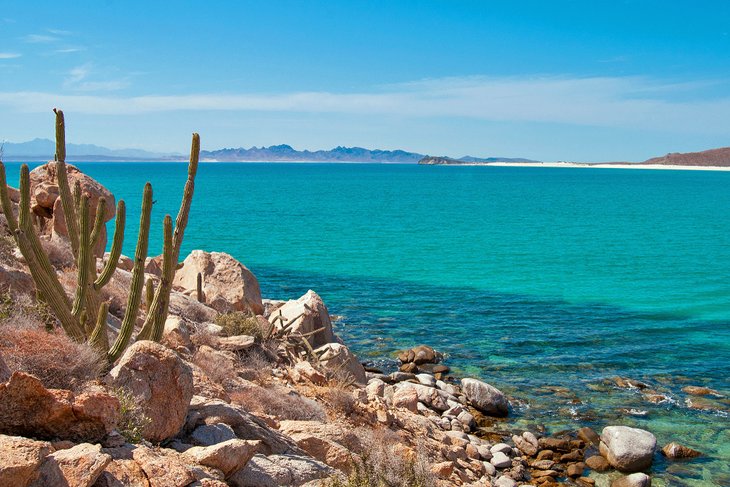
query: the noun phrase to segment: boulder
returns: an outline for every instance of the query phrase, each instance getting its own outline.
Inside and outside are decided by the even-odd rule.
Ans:
[[[198,464],[217,469],[223,472],[226,477],[228,477],[239,470],[243,468],[256,452],[261,442],[248,440],[232,439],[227,441],[213,445],[204,447],[198,446],[189,449],[182,455],[191,459]]]
[[[338,343],[328,343],[313,351],[317,355],[321,364],[326,368],[333,370],[338,370],[346,373],[358,384],[367,384],[365,369],[357,358],[345,345]]]
[[[217,424],[221,423],[229,425],[233,430],[238,438],[250,440],[262,440],[260,451],[265,454],[278,453],[292,453],[298,455],[304,453],[292,440],[279,432],[271,429],[261,420],[249,413],[240,406],[229,404],[219,400],[211,400],[203,397],[195,396],[191,402],[187,422],[187,429],[191,430],[202,424]]]
[[[241,470],[228,479],[229,484],[235,487],[276,487],[284,485],[289,486],[299,486],[315,480],[328,478],[335,473],[334,469],[310,457],[293,455],[275,455],[265,456],[257,453],[248,463],[245,468]]]
[[[326,377],[321,372],[314,368],[310,362],[306,361],[302,361],[295,364],[292,373],[296,381],[306,380],[316,385],[322,385],[326,384]]]
[[[143,437],[151,441],[160,442],[177,434],[184,424],[193,393],[193,376],[191,368],[168,348],[158,343],[150,341],[138,341],[128,348],[116,366],[110,371],[105,380],[110,386],[128,391],[137,403],[140,412],[151,420],[142,433]]]
[[[415,388],[409,387],[402,387],[397,389],[393,395],[392,402],[393,406],[407,409],[415,413],[418,411],[419,396]]]
[[[651,487],[651,478],[647,475],[643,473],[633,473],[633,474],[616,479],[611,482],[611,487]]]
[[[54,238],[59,236],[63,239],[68,239],[68,231],[62,206],[58,184],[56,162],[52,161],[35,168],[30,173],[30,189],[33,199],[32,204],[36,213],[52,218],[52,222],[50,235]],[[77,180],[80,184],[82,193],[89,196],[90,212],[89,211],[90,221],[94,222],[98,202],[101,197],[105,198],[106,204],[104,215],[104,223],[115,217],[116,204],[114,196],[109,190],[71,164],[66,164],[67,175],[71,192]],[[102,231],[95,252],[98,257],[103,257],[107,241],[106,228],[102,226]]]
[[[161,343],[173,349],[179,347],[192,348],[192,342],[190,338],[190,331],[185,319],[179,316],[168,316],[164,325],[164,328]]]
[[[656,445],[656,439],[653,434],[645,430],[623,426],[609,426],[604,428],[601,435],[600,452],[614,468],[624,472],[636,472],[647,469],[651,466]]]
[[[195,294],[197,289],[197,277],[200,272],[202,276],[203,292],[206,304],[221,313],[236,311],[251,311],[255,314],[262,314],[264,310],[259,285],[255,276],[242,264],[226,253],[214,252],[210,253],[200,250],[195,250],[184,260],[182,268],[178,269],[175,275],[174,286],[188,294]]]
[[[504,417],[508,415],[508,402],[504,394],[496,388],[486,383],[476,379],[468,378],[461,379],[462,390],[468,401],[471,405],[481,412],[487,415],[499,417]]]
[[[589,457],[585,461],[586,465],[593,470],[599,472],[603,472],[610,469],[610,465],[608,461],[603,456],[599,455],[594,455]]]
[[[497,469],[502,469],[511,467],[512,463],[511,459],[504,453],[500,451],[492,452],[493,455],[489,462]]]
[[[279,331],[285,326],[294,333],[308,334],[320,329],[322,330],[306,338],[315,349],[325,344],[336,342],[328,310],[321,298],[314,291],[310,290],[297,300],[288,301],[274,312],[268,319],[274,324],[275,330]]]
[[[112,460],[111,456],[101,452],[101,446],[83,443],[70,448],[57,451],[47,456],[37,472],[37,478],[29,485],[33,487],[62,486],[89,487],[94,484],[105,468]]]
[[[100,390],[91,390],[77,395],[70,391],[57,389],[46,389],[38,378],[23,372],[14,372],[7,383],[0,385],[0,433],[12,434],[42,438],[57,438],[78,441],[98,441],[112,431],[116,426],[119,419],[120,406],[117,398]]]
[[[94,485],[94,487],[150,487],[150,483],[141,467],[132,459],[130,454],[130,458],[118,459],[114,458],[106,467]]]
[[[515,445],[520,451],[529,456],[534,456],[537,454],[539,446],[537,438],[530,432],[524,432],[521,436],[515,435],[512,436],[512,439]]]
[[[235,432],[233,430],[228,424],[220,424],[202,425],[196,428],[190,436],[191,439],[194,444],[200,446],[209,446],[224,442],[236,438]]]
[[[442,355],[434,350],[432,347],[425,345],[420,345],[407,350],[405,350],[398,353],[398,359],[404,364],[409,363],[413,363],[418,366],[424,364],[436,364],[441,360]]]
[[[7,486],[25,487],[36,477],[38,469],[45,459],[53,450],[51,444],[47,442],[37,441],[21,437],[0,435],[0,485]]]
[[[196,480],[191,470],[186,464],[178,453],[173,450],[163,448],[153,449],[140,445],[134,448],[131,453],[132,458],[139,466],[149,480],[149,487],[186,487],[192,482]]]
[[[702,453],[693,449],[679,444],[675,442],[671,442],[663,447],[661,451],[662,451],[663,455],[670,459],[674,459],[695,458],[703,455]]]
[[[396,385],[396,389],[409,388],[415,389],[419,401],[435,411],[443,412],[449,409],[449,401],[454,401],[457,399],[446,392],[438,389],[418,384],[407,382],[401,382]]]

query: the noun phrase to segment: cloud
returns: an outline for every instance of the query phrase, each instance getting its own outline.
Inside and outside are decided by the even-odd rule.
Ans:
[[[83,51],[87,49],[80,47],[69,47],[67,48],[57,49],[52,52],[62,54],[67,53],[73,53]]]
[[[30,34],[23,37],[22,40],[27,43],[50,43],[58,41],[60,39],[56,36],[44,34]]]
[[[18,53],[17,53],[0,52],[0,60],[5,59],[13,59],[18,58],[22,56],[22,54]]]
[[[588,126],[602,126],[676,132],[730,134],[730,96],[711,93],[727,91],[720,82],[673,83],[642,77],[485,77],[472,77],[432,79],[380,87],[372,92],[350,93],[314,92],[168,95],[121,96],[97,96],[28,92],[0,93],[0,105],[12,106],[21,111],[45,111],[51,106],[62,106],[69,111],[91,114],[138,114],[175,111],[253,111],[344,114],[428,118],[463,118],[481,120],[570,124]],[[85,65],[72,69],[67,80],[67,88],[89,91],[124,87],[124,81],[89,81],[91,66]]]
[[[97,80],[89,80],[88,78],[92,75],[94,68],[92,63],[86,63],[86,64],[75,67],[69,71],[64,83],[64,88],[76,91],[84,91],[88,92],[101,91],[113,91],[123,89],[129,85],[128,79],[106,80],[101,81]]]

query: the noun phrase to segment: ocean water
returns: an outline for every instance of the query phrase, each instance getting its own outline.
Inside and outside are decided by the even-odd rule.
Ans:
[[[674,440],[708,454],[693,462],[667,463],[658,454],[654,467],[655,485],[730,485],[730,239],[730,172],[419,166],[414,165],[201,163],[183,253],[195,248],[229,252],[256,273],[265,297],[289,299],[314,289],[322,296],[332,313],[341,316],[336,330],[362,358],[387,366],[398,349],[426,342],[444,353],[455,373],[481,377],[512,396],[514,408],[510,418],[495,429],[543,427],[549,432],[586,425],[628,424],[651,430],[661,445]],[[78,165],[128,203],[126,255],[133,255],[143,182],[153,182],[155,197],[151,254],[159,253],[164,213],[176,214],[186,174],[185,163],[88,163]],[[619,389],[606,380],[617,375],[643,381],[670,400],[657,404],[648,403],[639,391]],[[690,409],[682,386],[707,385],[726,397],[706,399],[705,410]],[[9,181],[16,177],[17,165],[9,164]]]

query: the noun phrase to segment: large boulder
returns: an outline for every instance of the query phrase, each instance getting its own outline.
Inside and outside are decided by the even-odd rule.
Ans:
[[[21,437],[0,435],[0,486],[9,486],[25,487],[36,477],[38,469],[45,459],[53,450],[51,444],[47,442],[37,441]]]
[[[363,385],[367,383],[366,374],[364,367],[358,360],[356,356],[344,345],[339,343],[328,343],[314,350],[315,355],[318,355],[320,363],[326,368],[335,371],[340,371],[351,377],[355,383]]]
[[[200,250],[193,250],[189,256],[184,260],[182,268],[177,270],[174,281],[174,286],[186,293],[192,295],[196,293],[198,274],[202,274],[202,286],[205,304],[222,313],[236,311],[251,311],[255,314],[262,314],[264,310],[259,285],[255,276],[242,264],[228,254],[219,252],[207,252]]]
[[[157,448],[153,449],[140,445],[131,450],[131,457],[141,469],[149,481],[149,487],[186,487],[196,479],[191,469],[181,455],[174,451],[166,448]]]
[[[261,441],[256,441],[236,439],[232,439],[224,442],[209,446],[196,446],[189,449],[184,452],[183,456],[189,458],[196,463],[202,465],[220,470],[228,477],[244,467],[257,451]]]
[[[57,162],[51,161],[30,171],[30,189],[32,197],[33,211],[37,214],[51,219],[51,226],[45,232],[54,237],[68,238],[68,231],[61,202],[57,174]],[[101,197],[105,198],[106,204],[104,215],[104,223],[114,218],[116,206],[115,199],[112,193],[97,181],[82,172],[76,167],[70,164],[66,164],[69,185],[72,192],[76,181],[80,183],[82,194],[88,195],[90,200],[90,220],[94,222],[98,202]],[[95,250],[97,256],[102,258],[106,245],[106,229],[102,226],[102,232]]]
[[[310,334],[306,338],[314,348],[336,341],[333,331],[330,316],[326,306],[319,295],[310,289],[306,294],[296,300],[290,300],[273,312],[269,318],[277,331],[285,327],[293,333]],[[318,333],[311,333],[321,329]]]
[[[150,421],[143,431],[143,437],[151,441],[160,442],[177,434],[184,424],[193,394],[193,374],[191,368],[172,351],[159,343],[148,341],[138,341],[128,348],[116,366],[110,371],[105,380],[112,387],[124,389],[133,397],[139,408],[139,413],[148,417]]]
[[[645,430],[623,426],[609,426],[604,428],[601,435],[600,452],[614,468],[624,472],[637,472],[647,469],[651,466],[656,445],[656,439],[653,434]]]
[[[248,463],[245,468],[239,471],[228,480],[229,484],[235,487],[262,487],[299,486],[318,479],[325,479],[330,477],[337,471],[311,457],[292,455],[275,455],[265,456],[257,453]]]
[[[471,405],[481,412],[487,415],[499,417],[504,417],[508,415],[508,402],[506,396],[496,388],[486,383],[476,379],[470,378],[465,378],[461,380],[462,391]]]
[[[7,384],[0,384],[0,433],[4,433],[42,438],[58,438],[76,441],[98,441],[114,429],[119,419],[120,407],[117,398],[101,390],[95,389],[77,395],[68,390],[46,389],[38,378],[22,372],[14,372]]]
[[[101,452],[101,446],[82,443],[71,448],[57,451],[47,456],[45,460],[39,469],[37,478],[31,483],[31,487],[62,486],[89,487],[93,485],[111,461],[111,456]]]

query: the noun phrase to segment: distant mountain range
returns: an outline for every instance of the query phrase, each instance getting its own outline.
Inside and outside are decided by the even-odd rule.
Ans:
[[[357,147],[346,147],[338,146],[331,150],[299,151],[288,145],[283,144],[266,147],[236,148],[226,148],[212,151],[202,150],[200,156],[203,161],[240,162],[359,162],[382,163],[418,163],[427,155],[399,150],[373,150]],[[187,160],[184,154],[158,153],[135,149],[112,149],[90,144],[67,144],[67,158],[69,162],[80,161],[178,161]],[[3,154],[4,160],[29,161],[44,161],[52,159],[55,152],[55,143],[48,139],[36,139],[23,143],[3,143]],[[478,158],[467,156],[458,160],[463,162],[530,161],[526,159]]]
[[[424,165],[459,165],[478,164],[501,163],[538,163],[539,161],[522,158],[505,158],[499,157],[479,158],[468,156],[457,159],[444,156],[437,157],[435,156],[426,156],[418,161],[419,164]]]
[[[698,152],[688,153],[670,153],[664,156],[652,158],[645,161],[640,164],[663,165],[703,166],[722,167],[730,167],[730,147],[726,147]]]

